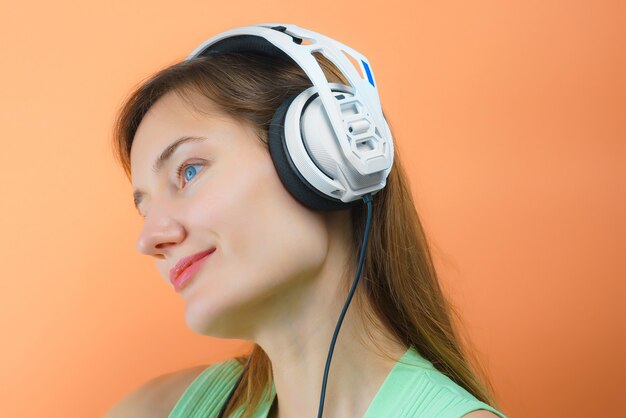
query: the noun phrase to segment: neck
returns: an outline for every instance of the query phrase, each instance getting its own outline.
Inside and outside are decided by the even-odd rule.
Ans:
[[[273,330],[272,334],[257,340],[271,360],[276,394],[269,416],[273,418],[290,418],[302,416],[316,417],[319,406],[323,378],[331,339],[345,299],[338,298],[331,301],[315,300],[315,292],[308,288],[307,293],[312,301],[310,305],[313,309],[292,310],[286,317],[290,319],[288,329],[266,328]],[[341,325],[333,352],[326,384],[323,416],[327,418],[353,416],[363,416],[396,362],[408,348],[394,341],[390,336],[381,332],[385,328],[380,324],[372,325],[364,323],[353,299]]]

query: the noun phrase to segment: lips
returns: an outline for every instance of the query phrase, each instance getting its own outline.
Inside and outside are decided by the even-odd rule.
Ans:
[[[176,265],[175,267],[170,270],[170,281],[173,283],[184,270],[190,265],[196,261],[214,252],[216,248],[212,246],[212,248],[202,251],[187,257],[182,258]]]

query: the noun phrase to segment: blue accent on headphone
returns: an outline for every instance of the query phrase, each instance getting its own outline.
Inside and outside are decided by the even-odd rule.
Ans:
[[[361,61],[364,66],[368,79],[368,80],[375,88],[375,85],[371,74],[370,69],[368,65],[364,60]]]

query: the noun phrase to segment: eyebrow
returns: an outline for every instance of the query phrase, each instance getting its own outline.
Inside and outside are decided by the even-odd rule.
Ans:
[[[152,169],[153,173],[158,174],[159,172],[167,162],[173,155],[179,146],[185,143],[190,142],[198,142],[203,141],[207,139],[206,137],[194,136],[183,136],[175,141],[165,148],[159,156],[155,161]],[[133,193],[133,198],[135,207],[139,212],[139,206],[145,194],[142,190],[136,189]]]

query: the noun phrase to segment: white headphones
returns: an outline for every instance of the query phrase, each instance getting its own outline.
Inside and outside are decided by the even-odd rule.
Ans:
[[[315,210],[337,210],[349,208],[361,202],[365,194],[374,194],[386,186],[386,179],[391,169],[394,153],[391,132],[383,114],[373,72],[365,56],[351,48],[327,36],[290,24],[261,24],[231,29],[210,38],[194,49],[186,59],[226,52],[252,52],[291,59],[303,69],[312,82],[313,86],[285,100],[274,114],[269,131],[270,152],[278,174],[287,190],[301,203]],[[352,85],[329,83],[312,52],[320,52],[336,66]],[[350,55],[359,64],[360,74],[345,54]]]

